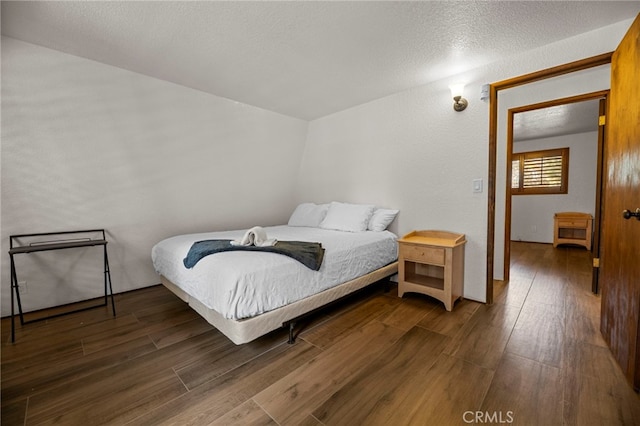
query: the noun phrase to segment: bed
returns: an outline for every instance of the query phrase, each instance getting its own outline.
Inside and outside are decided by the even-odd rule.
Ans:
[[[331,302],[397,273],[397,235],[385,229],[398,211],[388,210],[382,226],[375,226],[372,221],[379,209],[369,206],[359,216],[360,224],[344,220],[353,217],[344,215],[344,204],[339,216],[332,215],[334,203],[319,205],[303,203],[294,211],[287,225],[264,227],[268,237],[280,241],[320,242],[325,252],[319,270],[315,271],[294,259],[280,254],[255,251],[231,251],[212,254],[201,259],[191,268],[185,267],[184,260],[193,244],[205,240],[240,240],[247,230],[241,230],[179,235],[165,239],[154,246],[151,255],[154,268],[160,276],[162,284],[191,306],[199,314],[236,344],[246,343],[283,326],[290,326],[290,342],[293,341],[293,325],[297,319]]]

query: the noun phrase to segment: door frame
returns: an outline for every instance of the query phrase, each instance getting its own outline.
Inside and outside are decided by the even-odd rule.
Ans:
[[[489,89],[489,140],[488,189],[487,252],[486,277],[486,303],[493,304],[493,292],[495,248],[495,214],[497,159],[498,100],[500,91],[538,81],[563,75],[611,63],[613,52],[603,54],[565,64],[490,84]]]
[[[510,253],[511,231],[512,205],[511,180],[509,166],[511,163],[510,159],[513,152],[513,123],[515,114],[545,108],[587,101],[597,100],[606,101],[609,91],[609,89],[542,102],[508,109],[507,150],[506,156],[507,160],[507,176],[505,190],[505,215],[504,238],[504,280],[508,282],[510,274]],[[596,192],[594,195],[595,209],[594,228],[594,234],[599,236],[601,184],[601,172],[604,159],[602,150],[603,136],[603,125],[598,125],[598,138],[596,172]],[[594,238],[594,243],[591,251],[594,255],[599,252],[599,238]],[[599,115],[604,115],[603,107],[603,103],[600,101],[599,110]]]
[[[606,98],[600,100],[599,107],[599,117],[604,117],[604,120],[599,119],[598,134],[598,161],[596,175],[597,179],[596,184],[596,213],[593,225],[593,233],[594,231],[592,250],[592,291],[595,295],[599,293],[599,273],[600,247],[602,227],[602,220],[604,213],[604,203],[602,203],[603,191],[603,174],[605,162],[604,156],[605,142],[605,133],[607,109],[609,93]]]

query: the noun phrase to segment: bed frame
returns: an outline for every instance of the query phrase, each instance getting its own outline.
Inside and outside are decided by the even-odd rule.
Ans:
[[[161,275],[161,283],[174,293],[216,328],[224,334],[236,345],[244,344],[281,327],[289,327],[289,343],[293,343],[295,338],[293,332],[295,324],[298,320],[316,310],[367,286],[378,281],[396,274],[398,270],[398,262],[396,261],[372,272],[298,301],[251,318],[239,320],[227,319],[215,311],[207,307]]]

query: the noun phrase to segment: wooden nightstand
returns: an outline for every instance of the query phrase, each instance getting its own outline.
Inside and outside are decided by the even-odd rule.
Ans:
[[[399,246],[399,271],[398,294],[401,298],[405,292],[414,292],[424,294],[435,298],[443,302],[447,311],[451,311],[455,301],[463,296],[464,268],[464,246],[466,242],[464,234],[460,234],[444,231],[425,230],[421,231],[413,231],[398,240]]]
[[[587,250],[591,250],[592,236],[592,226],[593,218],[591,214],[576,212],[562,212],[554,214],[554,237],[553,246],[554,248],[561,244],[572,244],[584,246]]]

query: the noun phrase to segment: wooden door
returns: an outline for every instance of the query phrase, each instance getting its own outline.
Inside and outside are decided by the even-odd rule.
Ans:
[[[601,331],[613,354],[636,391],[640,389],[640,221],[635,217],[623,218],[624,209],[634,212],[640,205],[640,99],[640,73],[640,16],[639,14],[612,57],[611,70],[611,87],[606,128],[605,165],[603,188],[604,212],[602,226],[600,273],[600,284],[602,292]]]

